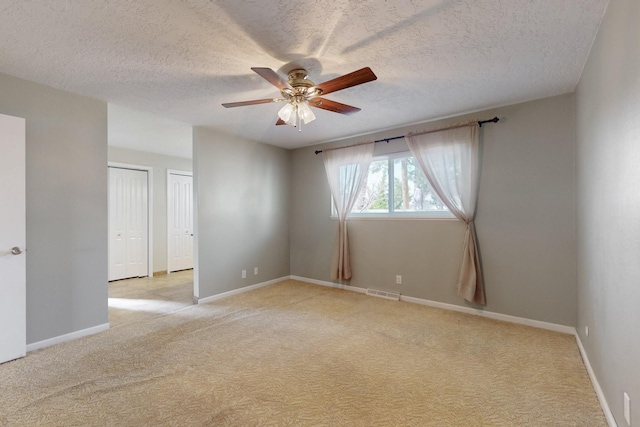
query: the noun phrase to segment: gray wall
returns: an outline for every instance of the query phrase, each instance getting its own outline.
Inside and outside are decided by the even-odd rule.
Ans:
[[[289,275],[290,268],[289,259],[290,181],[290,152],[280,148],[223,135],[207,128],[195,127],[194,132],[194,183],[197,201],[197,230],[196,241],[199,266],[196,271],[200,298],[209,296]],[[240,278],[242,269],[247,270],[247,279]],[[259,267],[259,275],[253,275],[253,267]]]
[[[107,107],[105,103],[0,74],[0,113],[26,118],[27,300],[27,344],[107,323],[107,146]]]
[[[483,163],[476,224],[484,270],[489,311],[571,326],[576,324],[574,140],[574,96],[570,94],[476,113],[462,117],[388,131],[330,144],[293,150],[292,180],[291,275],[330,281],[330,261],[338,221],[329,218],[330,195],[322,161],[313,151],[330,145],[346,145],[359,141],[402,135],[409,131],[478,118],[501,117],[500,123],[482,127]],[[460,260],[464,226],[455,220],[380,220],[354,218],[348,223],[354,276],[349,285],[401,292],[405,295],[452,304],[467,305],[456,293],[455,285]],[[376,143],[376,153],[407,150],[404,140],[390,144]],[[395,274],[403,275],[403,285],[395,285]]]
[[[640,272],[640,52],[637,46],[640,35],[638,23],[640,4],[637,0],[615,0],[610,3],[577,89],[577,234],[578,332],[617,423],[621,426],[627,426],[623,416],[623,391],[631,397],[632,425],[640,425]],[[587,325],[590,330],[589,337],[584,333]]]
[[[137,165],[153,167],[154,180],[153,185],[153,272],[167,272],[167,169],[173,169],[187,171],[192,171],[192,159],[176,157],[127,149],[119,147],[108,146],[108,160],[111,162],[128,163]]]

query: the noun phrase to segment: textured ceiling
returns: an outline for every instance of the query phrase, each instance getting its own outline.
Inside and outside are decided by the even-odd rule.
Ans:
[[[187,124],[114,104],[108,104],[108,137],[109,145],[142,151],[187,158],[192,158],[192,127]]]
[[[287,148],[292,148],[456,114],[570,92],[575,88],[608,0],[296,0],[228,0],[218,1],[196,0],[0,0],[0,72],[5,73],[188,124],[210,126],[226,133]],[[376,81],[327,95],[329,99],[363,108],[356,114],[347,116],[315,109],[317,120],[303,127],[302,132],[288,126],[274,126],[281,103],[227,109],[221,103],[273,97],[280,95],[277,89],[251,71],[249,67],[270,67],[284,75],[295,66],[304,66],[316,84],[369,65],[378,77]]]

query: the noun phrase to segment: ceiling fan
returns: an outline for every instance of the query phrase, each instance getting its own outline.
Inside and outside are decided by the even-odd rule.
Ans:
[[[288,74],[288,81],[286,81],[270,68],[258,67],[250,68],[280,90],[282,97],[229,103],[222,103],[224,107],[228,108],[276,102],[287,102],[278,113],[279,118],[275,125],[288,124],[300,128],[302,121],[306,124],[316,119],[309,106],[343,114],[350,114],[358,112],[360,108],[355,107],[320,97],[327,94],[375,80],[377,76],[367,67],[333,79],[317,85],[307,78],[307,71],[301,68],[292,69]]]

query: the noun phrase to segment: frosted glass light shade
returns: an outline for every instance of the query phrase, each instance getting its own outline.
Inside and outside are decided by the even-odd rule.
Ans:
[[[315,115],[314,114],[308,104],[309,103],[305,101],[305,102],[300,103],[299,102],[297,111],[302,121],[306,124],[316,119]]]
[[[279,110],[278,115],[285,123],[295,126],[296,119],[295,108],[292,103],[287,103]]]
[[[285,123],[293,126],[297,126],[300,120],[306,124],[316,119],[314,114],[309,106],[307,101],[302,102],[290,102],[285,105],[279,110],[278,115]]]

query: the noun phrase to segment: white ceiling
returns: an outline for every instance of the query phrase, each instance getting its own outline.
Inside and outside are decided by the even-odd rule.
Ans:
[[[192,158],[192,125],[165,118],[113,104],[108,104],[108,141],[109,145],[141,151],[150,152],[172,156],[188,158]]]
[[[0,0],[0,72],[9,74],[179,122],[212,127],[226,133],[287,148],[292,148],[422,121],[574,91],[609,0],[269,0],[34,0],[30,1]],[[220,103],[275,97],[279,91],[252,71],[249,67],[269,67],[285,75],[294,66],[304,66],[316,84],[369,65],[378,77],[376,81],[327,95],[329,99],[363,108],[351,117],[316,109],[317,120],[303,127],[302,132],[288,126],[274,126],[281,103],[226,109]]]

